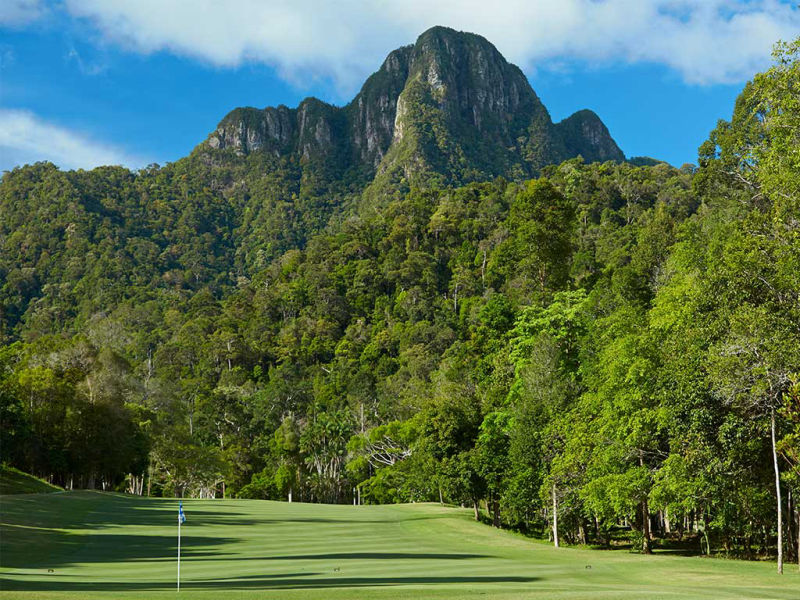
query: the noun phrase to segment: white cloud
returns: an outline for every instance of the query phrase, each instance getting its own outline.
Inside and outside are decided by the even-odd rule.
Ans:
[[[225,68],[252,61],[274,64],[286,78],[302,85],[308,77],[332,78],[347,94],[370,72],[374,70],[388,51],[411,42],[426,28],[439,24],[485,35],[506,57],[525,68],[541,68],[553,63],[574,60],[596,64],[650,62],[666,65],[691,84],[741,82],[768,64],[771,46],[778,38],[791,39],[800,34],[800,12],[793,2],[772,0],[491,0],[271,0],[64,0],[64,5],[71,15],[91,21],[107,40],[142,53],[165,51],[200,59]]]
[[[44,11],[40,0],[3,0],[0,4],[0,25],[7,26],[17,26],[26,24],[39,18],[43,15]]]
[[[15,166],[45,160],[50,161],[62,168],[71,169],[81,168],[88,169],[103,165],[123,165],[131,167],[138,167],[145,164],[144,160],[130,155],[115,147],[96,141],[84,134],[44,121],[28,111],[0,109],[0,171],[9,170]]]

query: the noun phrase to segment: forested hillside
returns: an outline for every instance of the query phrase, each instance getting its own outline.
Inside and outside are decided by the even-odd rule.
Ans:
[[[699,165],[676,168],[647,159],[627,162],[596,115],[586,110],[555,126],[522,74],[481,38],[437,28],[392,54],[351,104],[341,110],[310,99],[297,109],[236,109],[187,159],[134,172],[118,167],[65,172],[45,162],[8,171],[0,184],[0,381],[3,461],[67,487],[100,487],[152,495],[233,496],[323,502],[443,501],[484,507],[493,523],[570,542],[608,543],[620,527],[630,527],[644,553],[657,538],[697,535],[702,550],[763,557],[783,548],[796,558],[800,520],[800,43],[777,46],[775,65],[744,88],[730,121],[721,121],[700,150]]]

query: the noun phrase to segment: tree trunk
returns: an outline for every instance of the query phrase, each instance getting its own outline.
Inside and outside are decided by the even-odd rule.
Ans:
[[[476,521],[480,521],[479,509],[478,500],[473,498],[474,517]]]
[[[786,509],[787,513],[786,534],[786,548],[787,546],[786,558],[787,562],[791,562],[795,558],[793,553],[795,548],[794,539],[794,523],[792,516],[794,513],[794,506],[792,490],[790,488],[787,493],[787,502]]]
[[[645,554],[650,554],[652,553],[650,541],[651,541],[650,518],[647,496],[645,496],[642,501],[641,505],[642,515],[642,552]],[[640,452],[639,460],[640,466],[644,467],[643,455]]]
[[[558,527],[558,507],[557,502],[556,487],[553,483],[552,490],[553,516],[553,523],[552,527],[553,535],[554,547],[559,548]]]
[[[652,552],[650,541],[650,521],[648,503],[646,498],[641,502],[642,520],[642,552],[645,554],[651,554]]]
[[[777,573],[783,574],[783,542],[782,519],[782,505],[780,485],[780,475],[777,457],[776,444],[776,435],[775,412],[774,407],[771,410],[771,436],[773,463],[774,467],[777,502]]]
[[[604,544],[605,543],[602,536],[600,531],[599,520],[597,516],[593,515],[592,521],[594,534],[594,538]]]

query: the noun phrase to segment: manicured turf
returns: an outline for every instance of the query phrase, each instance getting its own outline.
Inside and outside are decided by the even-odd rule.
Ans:
[[[182,597],[191,598],[273,598],[562,598],[800,598],[800,575],[793,571],[779,578],[772,564],[660,555],[647,557],[620,551],[558,549],[470,521],[470,512],[431,505],[362,507],[292,504],[257,501],[184,500],[187,521],[183,528]],[[174,598],[177,500],[147,499],[91,492],[2,497],[2,598]]]
[[[0,495],[38,493],[48,493],[61,491],[61,488],[50,484],[45,481],[11,467],[4,465],[0,465]]]

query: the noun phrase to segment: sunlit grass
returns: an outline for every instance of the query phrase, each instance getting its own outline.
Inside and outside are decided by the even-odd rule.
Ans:
[[[568,598],[800,598],[800,575],[794,572],[778,577],[772,564],[692,557],[635,555],[624,551],[603,551],[553,547],[471,521],[469,512],[430,504],[391,506],[336,506],[242,500],[185,500],[181,597],[214,599],[224,592],[226,598]],[[112,494],[78,492],[50,495],[9,496],[1,498],[3,598],[175,598],[177,500],[138,498]]]
[[[0,465],[0,495],[36,493],[48,493],[62,490],[62,489],[16,469],[5,465]]]

